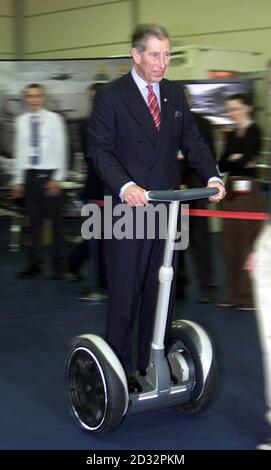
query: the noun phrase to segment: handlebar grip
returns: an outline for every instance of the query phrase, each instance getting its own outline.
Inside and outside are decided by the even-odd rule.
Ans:
[[[170,190],[154,191],[150,191],[146,192],[146,194],[148,201],[158,201],[162,202],[181,201],[186,201],[198,199],[208,198],[218,193],[220,189],[216,188],[192,188],[194,189],[180,190]]]

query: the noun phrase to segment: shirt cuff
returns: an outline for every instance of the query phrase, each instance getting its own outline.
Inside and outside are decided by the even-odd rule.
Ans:
[[[130,181],[128,182],[124,185],[121,187],[120,191],[119,196],[122,202],[124,202],[123,196],[125,191],[129,186],[137,184],[135,183],[136,182]]]
[[[24,176],[24,172],[21,172],[17,174],[13,177],[12,182],[13,185],[20,185],[24,184],[25,180]]]
[[[224,187],[224,184],[221,178],[217,177],[213,177],[209,178],[209,179],[207,183],[207,186],[210,182],[214,182],[216,181],[223,185]]]
[[[52,179],[59,182],[65,181],[66,176],[66,172],[64,168],[54,169],[53,171],[51,179]]]

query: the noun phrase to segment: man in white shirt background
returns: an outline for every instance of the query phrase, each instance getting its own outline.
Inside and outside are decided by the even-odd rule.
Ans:
[[[44,86],[35,83],[27,86],[25,90],[24,95],[27,111],[17,118],[15,125],[15,172],[12,193],[15,198],[25,198],[25,205],[26,213],[29,219],[29,226],[31,238],[31,245],[28,255],[28,263],[24,270],[19,273],[19,277],[30,277],[38,275],[41,271],[40,242],[42,224],[45,217],[51,220],[53,232],[53,258],[54,278],[62,278],[63,271],[62,262],[61,207],[61,183],[64,179],[66,174],[66,134],[63,120],[59,114],[44,109],[46,98]]]

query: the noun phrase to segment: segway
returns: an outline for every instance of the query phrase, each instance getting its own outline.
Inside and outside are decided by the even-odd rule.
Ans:
[[[173,321],[170,340],[165,351],[164,341],[173,273],[172,264],[180,202],[209,197],[218,193],[218,188],[197,189],[169,191],[151,191],[146,194],[149,201],[170,202],[167,239],[165,245],[163,264],[159,271],[159,288],[154,330],[149,363],[146,375],[137,377],[142,389],[140,393],[129,393],[126,374],[121,362],[105,340],[95,334],[86,334],[75,337],[70,346],[66,368],[68,399],[71,413],[80,427],[96,435],[104,435],[117,429],[126,414],[171,406],[176,406],[181,411],[187,414],[195,414],[207,408],[211,403],[216,387],[216,362],[213,347],[208,335],[200,325],[188,320]]]

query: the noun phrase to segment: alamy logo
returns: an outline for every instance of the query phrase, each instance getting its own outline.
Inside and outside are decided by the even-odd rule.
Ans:
[[[116,204],[113,209],[112,196],[105,196],[103,209],[93,202],[82,206],[81,215],[87,219],[82,223],[81,230],[82,238],[86,240],[93,239],[112,239],[112,238],[120,240],[127,239],[166,239],[170,236],[171,240],[174,244],[174,250],[185,250],[189,244],[189,204],[181,204],[179,220],[175,231],[175,227],[168,227],[169,213],[169,205],[165,203],[153,204],[142,206],[131,207],[124,203]],[[177,223],[176,219],[173,223]]]

